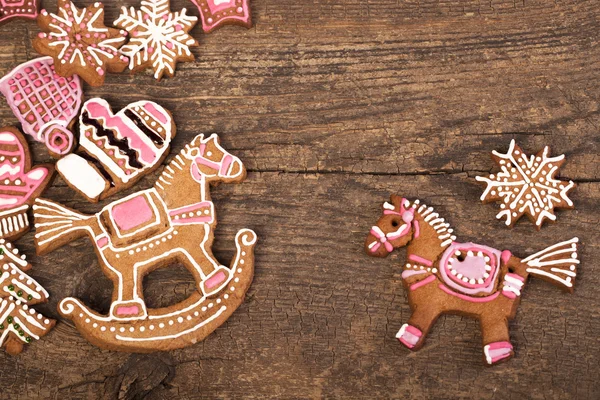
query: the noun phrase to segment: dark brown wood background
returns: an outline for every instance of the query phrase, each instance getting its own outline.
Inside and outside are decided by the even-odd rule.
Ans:
[[[104,96],[117,109],[139,99],[154,99],[175,113],[178,131],[173,154],[197,133],[219,132],[225,147],[241,157],[250,173],[242,185],[222,185],[213,190],[219,216],[215,253],[227,266],[234,251],[233,237],[238,229],[248,226],[259,233],[255,280],[244,303],[224,325],[201,343],[179,351],[141,356],[100,350],[87,343],[68,321],[60,321],[53,332],[16,358],[0,352],[0,398],[146,398],[249,397],[306,398],[332,397],[495,398],[600,398],[600,301],[599,228],[600,6],[597,0],[252,0],[253,28],[227,27],[208,35],[195,28],[197,61],[179,65],[176,78],[156,82],[150,74],[109,76],[103,88],[86,88],[86,97]],[[454,225],[460,240],[483,243],[524,256],[553,243],[580,236],[582,263],[572,296],[532,278],[510,331],[517,357],[495,368],[484,368],[478,322],[455,316],[441,317],[421,352],[409,353],[393,337],[410,313],[400,279],[403,251],[381,261],[363,254],[363,241],[390,192],[421,199],[433,205]],[[491,170],[490,150],[506,150],[511,137],[531,153],[549,144],[556,154],[565,153],[568,160],[561,174],[579,184],[573,195],[577,210],[559,212],[557,223],[538,232],[525,219],[511,231],[494,218],[498,208],[478,202],[482,189],[473,178]],[[34,265],[32,273],[51,293],[51,302],[38,309],[57,319],[56,304],[64,296],[77,296],[100,311],[108,310],[111,285],[100,271],[90,243],[82,239],[45,257],[36,257],[31,232],[16,243]],[[38,30],[33,22],[16,22],[0,27],[0,74],[36,56],[30,42]],[[151,306],[172,304],[194,291],[191,276],[180,266],[158,271],[146,278],[145,293]],[[88,204],[58,178],[46,196],[91,213],[103,206]],[[121,5],[137,5],[138,1],[105,1],[108,21],[114,20]],[[0,126],[17,123],[4,101],[0,101]],[[34,144],[34,159],[49,161],[42,145]],[[154,173],[128,192],[149,187],[157,177]],[[172,1],[173,10],[187,7],[198,13],[188,0]]]

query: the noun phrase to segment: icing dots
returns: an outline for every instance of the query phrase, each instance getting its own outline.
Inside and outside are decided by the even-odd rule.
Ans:
[[[565,160],[564,155],[549,157],[549,148],[547,147],[534,156],[528,156],[512,140],[507,153],[500,153],[493,150],[492,157],[501,170],[497,173],[489,175],[489,177],[476,177],[477,181],[486,183],[486,188],[481,197],[482,202],[500,202],[501,211],[497,215],[498,220],[504,218],[507,226],[512,226],[524,215],[528,216],[535,224],[539,230],[545,220],[556,221],[555,208],[573,208],[574,206],[567,194],[576,186],[573,181],[564,181],[554,178]]]
[[[26,19],[34,19],[38,16],[39,4],[39,0],[0,0],[0,24],[7,22],[13,19],[21,18]]]
[[[62,76],[71,76],[76,73],[92,86],[101,86],[104,82],[106,72],[120,72],[124,70],[129,60],[118,51],[119,47],[126,41],[126,31],[105,27],[104,22],[104,7],[102,3],[97,2],[86,8],[79,9],[70,0],[58,0],[58,10],[56,14],[50,13],[45,10],[41,11],[38,22],[42,30],[33,41],[34,48],[41,54],[53,56],[58,74]]]

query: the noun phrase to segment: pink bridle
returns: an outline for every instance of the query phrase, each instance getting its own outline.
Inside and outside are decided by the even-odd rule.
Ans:
[[[399,215],[405,223],[396,231],[385,234],[378,226],[372,226],[370,233],[378,240],[369,245],[370,251],[374,253],[383,245],[388,253],[393,251],[393,246],[389,241],[395,240],[409,233],[412,226],[412,222],[414,221],[414,213],[415,211],[412,207],[407,210],[404,206],[406,199],[403,198],[401,204],[400,211],[385,209],[383,213],[385,215]]]
[[[193,160],[198,164],[206,166],[217,171],[220,176],[227,176],[230,166],[233,160],[233,156],[229,154],[225,154],[222,160],[218,163],[208,159],[205,155],[206,147],[206,143],[201,143],[199,147],[199,155]]]

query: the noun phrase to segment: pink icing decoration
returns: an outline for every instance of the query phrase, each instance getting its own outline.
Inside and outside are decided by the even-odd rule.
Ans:
[[[105,103],[102,103],[91,100],[86,103],[84,107],[89,113],[90,117],[97,119],[102,118],[104,121],[103,126],[109,129],[116,131],[118,137],[128,139],[130,147],[138,151],[141,159],[147,164],[151,164],[155,162],[157,158],[155,150],[143,141],[141,137],[145,134],[138,129],[133,128],[124,122],[126,117],[121,114],[126,110],[123,110],[114,116]]]
[[[197,0],[191,0],[198,8],[200,12],[203,28],[203,30],[207,33],[226,23],[236,23],[241,24],[249,28],[250,26],[250,15],[248,3],[248,0],[241,0],[241,6],[237,5],[235,0],[217,2],[213,0],[207,0],[206,5],[208,9]]]
[[[40,186],[48,176],[50,172],[45,167],[38,167],[26,172],[24,171],[25,165],[25,149],[13,132],[9,131],[2,131],[0,134],[0,145],[7,146],[16,146],[16,150],[1,150],[0,155],[5,157],[4,161],[0,162],[0,170],[4,170],[0,177],[0,196],[4,201],[4,205],[0,206],[0,209],[10,209],[24,204],[28,202],[33,194]],[[7,178],[13,182],[19,179],[23,184],[17,186],[11,185],[6,187],[3,183]],[[19,159],[13,163],[13,158]]]
[[[434,275],[432,275],[410,286],[410,290],[413,291],[434,281],[435,279],[436,281],[436,276]]]
[[[96,243],[99,248],[101,248],[105,247],[108,243],[108,238],[105,236],[96,240]]]
[[[13,19],[17,18],[32,19],[36,19],[38,15],[39,0],[31,0],[27,2],[23,1],[19,1],[11,0],[13,1],[0,0],[0,23]]]
[[[501,259],[503,264],[507,264],[512,255],[511,251],[505,250],[501,252]]]
[[[123,231],[127,231],[145,224],[153,220],[154,214],[145,196],[143,195],[139,195],[118,205],[113,206],[111,215],[116,225]]]
[[[221,163],[221,167],[219,173],[223,176],[227,176],[227,174],[229,170],[229,168],[233,160],[233,158],[232,156],[228,154],[223,159]]]
[[[410,254],[408,258],[411,260],[416,262],[430,267],[431,265],[432,267],[433,262],[429,260],[414,254]]]
[[[410,276],[419,275],[427,272],[423,270],[406,270],[402,272],[402,278],[405,279],[409,278]]]
[[[149,102],[148,102],[144,104],[144,108],[148,113],[152,115],[152,117],[156,119],[165,125],[169,123],[169,118],[162,112],[157,109],[153,103]]]
[[[213,276],[207,280],[205,282],[205,287],[209,289],[210,289],[217,286],[222,283],[225,279],[226,277],[224,273],[225,272],[220,271]]]
[[[473,295],[481,292],[486,293],[491,293],[495,288],[495,284],[499,271],[498,264],[500,253],[498,250],[486,246],[470,243],[454,243],[446,249],[440,261],[439,266],[440,273],[444,282],[453,289],[469,295]],[[489,264],[492,268],[487,279],[482,284],[476,283],[465,282],[450,273],[448,269],[449,260],[457,249],[463,252],[473,251],[475,253],[481,251],[484,255],[490,258]],[[482,278],[485,271],[485,263],[483,259],[479,257],[468,257],[462,262],[456,260],[451,267],[461,273],[468,278],[476,280]]]
[[[497,292],[489,296],[485,297],[473,297],[454,292],[443,284],[440,284],[438,287],[448,294],[452,295],[461,299],[467,301],[475,303],[483,303],[492,301],[496,299],[501,292]]]
[[[420,234],[420,228],[419,221],[415,220],[413,226],[414,224],[414,239],[415,239],[419,238]]]
[[[129,307],[117,307],[116,310],[116,314],[119,315],[136,315],[140,312],[138,306],[131,306]]]
[[[45,142],[44,134],[49,123],[63,127],[67,126],[77,114],[81,105],[82,92],[80,79],[76,75],[67,79],[57,76],[54,71],[54,65],[51,57],[42,57],[20,65],[0,80],[0,92],[6,96],[8,103],[14,114],[22,123],[24,132],[30,135],[37,141]],[[32,110],[29,105],[33,102],[38,103],[41,108],[36,107]],[[49,97],[49,93],[57,94]]]

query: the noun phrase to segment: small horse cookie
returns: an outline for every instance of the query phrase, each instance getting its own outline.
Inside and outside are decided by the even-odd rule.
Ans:
[[[39,0],[0,0],[0,25],[13,19],[29,19],[33,20],[37,18],[39,7]]]
[[[43,31],[34,39],[33,44],[34,49],[41,54],[54,57],[56,72],[63,77],[69,77],[76,74],[92,86],[101,86],[104,82],[106,72],[117,73],[122,72],[130,61],[118,52],[119,47],[126,42],[126,31],[105,27],[104,22],[104,5],[98,2],[87,8],[79,9],[69,0],[58,0],[58,12],[55,14],[42,10],[37,23]]]
[[[194,56],[188,47],[199,45],[194,38],[188,34],[197,22],[197,17],[186,15],[186,8],[174,13],[170,12],[170,0],[143,0],[139,11],[132,7],[128,9],[123,7],[119,18],[115,21],[114,25],[129,32],[131,41],[121,48],[121,53],[129,57],[129,69],[135,72],[153,67],[155,79],[160,80],[165,74],[169,77],[174,77],[176,62],[194,61]]]
[[[508,331],[508,321],[514,318],[520,299],[521,293],[529,276],[533,275],[572,292],[579,262],[577,251],[577,238],[553,245],[524,259],[520,259],[507,250],[503,251],[479,244],[457,242],[449,223],[430,207],[417,200],[412,201],[392,195],[391,202],[383,204],[383,215],[371,229],[365,244],[367,254],[377,257],[385,257],[396,248],[407,246],[407,260],[402,275],[412,313],[408,321],[399,330],[396,337],[403,345],[412,350],[417,350],[421,347],[428,332],[440,315],[446,313],[457,314],[479,319],[483,338],[483,351],[486,364],[490,365],[507,360],[514,355]]]
[[[56,322],[46,318],[29,306],[46,302],[49,296],[46,290],[24,272],[31,269],[31,265],[25,260],[25,255],[20,255],[18,250],[4,240],[0,238],[0,263],[2,267],[0,278],[0,347],[4,346],[9,354],[16,355],[22,351],[24,345],[38,339],[48,333]]]
[[[224,25],[240,25],[249,28],[252,26],[249,3],[249,0],[191,0],[197,7],[200,13],[202,20],[202,26],[205,33],[209,33]]]
[[[34,201],[43,192],[50,182],[54,173],[54,167],[50,165],[39,165],[32,169],[28,144],[23,136],[17,129],[10,127],[0,128],[0,238],[11,240],[16,240],[30,229],[27,213],[29,207]]]
[[[492,151],[492,158],[500,168],[500,172],[486,177],[476,177],[476,181],[485,182],[487,186],[480,199],[485,203],[501,201],[501,210],[497,215],[498,219],[504,218],[507,226],[513,226],[524,214],[534,223],[539,231],[546,219],[556,221],[555,208],[571,209],[575,207],[568,196],[569,192],[575,188],[575,183],[571,181],[567,182],[556,179],[555,176],[565,160],[565,155],[549,157],[549,150],[547,146],[535,156],[528,157],[512,140],[507,154]]]
[[[156,169],[169,153],[171,139],[176,136],[176,128],[171,114],[161,106],[151,101],[140,101],[129,105],[117,113],[113,113],[108,103],[102,99],[94,98],[84,103],[80,117],[80,150],[78,154],[70,154],[56,162],[57,170],[67,184],[93,202],[106,198],[135,184],[140,178]]]
[[[59,303],[60,314],[74,321],[76,327],[90,342],[107,349],[141,352],[168,350],[188,346],[202,340],[224,322],[242,303],[253,278],[256,235],[252,230],[243,229],[238,232],[235,240],[237,252],[228,269],[213,256],[211,249],[216,225],[216,214],[210,196],[210,185],[219,182],[241,182],[247,174],[240,160],[223,149],[216,135],[206,137],[199,135],[170,161],[153,187],[133,194],[109,204],[95,215],[85,215],[46,199],[38,199],[33,207],[36,227],[35,241],[38,254],[45,254],[83,236],[87,236],[95,246],[101,268],[114,285],[111,308],[108,315],[100,315],[75,298],[66,298]],[[147,309],[143,296],[143,277],[151,271],[178,262],[182,263],[194,277],[197,289],[189,298],[178,304],[163,309]]]

